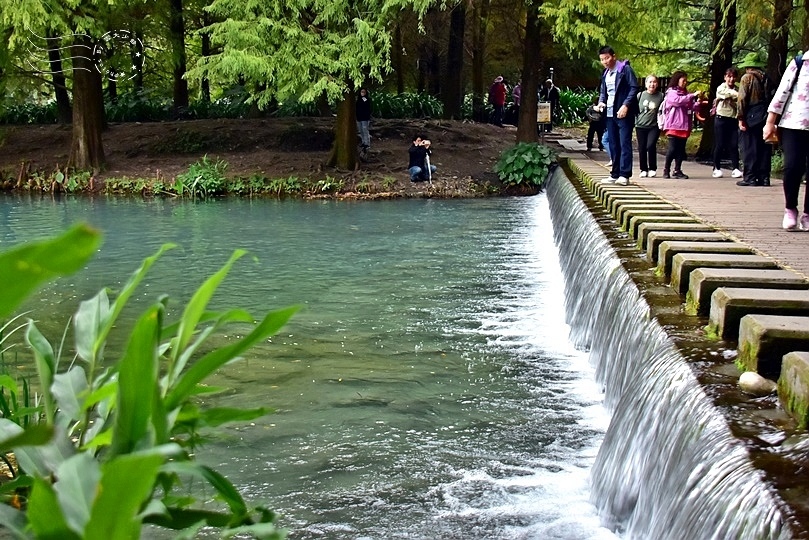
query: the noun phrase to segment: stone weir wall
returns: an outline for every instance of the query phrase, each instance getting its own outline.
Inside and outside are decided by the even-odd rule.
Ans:
[[[786,507],[786,517],[795,538],[809,538],[809,435],[806,430],[809,419],[809,281],[706,224],[683,209],[636,185],[601,184],[597,179],[603,177],[603,168],[588,160],[562,159],[562,166],[576,191],[595,218],[622,264],[648,304],[650,312],[671,339],[716,407],[722,411],[734,435],[745,445],[755,466],[761,470]]]

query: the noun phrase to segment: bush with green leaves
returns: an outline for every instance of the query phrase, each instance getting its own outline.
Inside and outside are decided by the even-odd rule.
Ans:
[[[272,511],[262,507],[250,508],[231,482],[211,468],[193,461],[200,429],[234,421],[249,421],[270,412],[266,409],[199,408],[195,397],[218,390],[202,384],[212,373],[279,331],[298,308],[290,307],[271,312],[256,323],[248,312],[238,309],[215,312],[208,310],[208,303],[235,262],[245,253],[237,250],[226,264],[197,289],[176,322],[165,321],[167,297],[160,297],[134,322],[122,351],[112,351],[107,342],[111,333],[125,331],[117,319],[152,265],[172,246],[166,245],[142,263],[112,301],[106,289],[81,304],[72,319],[75,352],[64,367],[65,337],[54,347],[29,319],[24,336],[32,351],[38,375],[39,404],[27,412],[28,424],[21,423],[22,414],[4,410],[0,423],[0,454],[14,454],[16,466],[11,462],[14,479],[0,485],[0,525],[18,538],[103,539],[118,540],[139,538],[144,524],[182,531],[177,538],[192,538],[201,527],[219,528],[223,538],[239,535],[270,539],[283,538]],[[8,316],[39,284],[82,269],[100,243],[99,233],[85,226],[77,226],[58,238],[26,245],[0,255],[0,272],[6,284],[0,290],[0,317]],[[207,340],[235,323],[242,337],[223,346],[211,346]],[[201,481],[216,493],[217,504],[196,500],[189,485]]]
[[[398,94],[378,93],[372,95],[373,109],[374,116],[381,118],[440,118],[443,113],[443,103],[434,96],[424,93],[404,93]]]
[[[553,164],[558,160],[556,154],[550,147],[536,143],[530,143],[522,142],[504,151],[494,167],[494,171],[506,186],[518,186],[522,185],[535,186],[541,188],[545,182]]]
[[[192,164],[187,172],[182,173],[175,178],[174,191],[181,196],[188,194],[193,198],[207,198],[224,193],[226,188],[226,180],[224,173],[227,167],[227,163],[223,160],[210,161],[206,154],[202,159]]]
[[[575,89],[564,89],[560,90],[559,116],[561,124],[568,126],[578,124],[586,120],[585,114],[587,109],[592,103],[595,92],[579,88]]]

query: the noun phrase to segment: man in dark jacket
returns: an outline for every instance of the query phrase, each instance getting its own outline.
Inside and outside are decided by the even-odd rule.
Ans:
[[[436,172],[437,168],[429,163],[430,148],[431,142],[420,134],[413,137],[413,143],[409,149],[409,163],[408,168],[410,176],[411,182],[431,181],[432,175]]]
[[[600,86],[599,108],[606,113],[606,129],[613,159],[610,176],[601,182],[627,185],[632,174],[633,163],[632,138],[636,111],[635,100],[640,88],[637,78],[628,61],[618,61],[614,50],[609,46],[604,46],[599,51],[600,62],[605,69],[602,75]]]

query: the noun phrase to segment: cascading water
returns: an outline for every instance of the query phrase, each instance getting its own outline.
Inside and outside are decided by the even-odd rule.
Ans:
[[[619,260],[593,216],[561,169],[557,169],[548,183],[548,195],[560,261],[566,281],[566,310],[573,343],[589,351],[598,382],[604,386],[606,404],[613,412],[612,419],[591,474],[592,498],[606,524],[629,538],[662,540],[705,539],[785,539],[791,536],[776,493],[765,483],[762,473],[753,466],[745,446],[733,436],[722,413],[714,406],[685,360],[650,312],[649,307]]]

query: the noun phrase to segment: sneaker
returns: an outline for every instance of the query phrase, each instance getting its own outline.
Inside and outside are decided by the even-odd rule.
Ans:
[[[795,230],[797,227],[798,212],[797,209],[785,209],[784,216],[782,224],[783,229],[788,230]],[[806,217],[806,214],[803,215]]]
[[[742,171],[741,171],[737,168],[733,170],[731,174],[732,178],[741,178],[743,175]]]
[[[754,186],[758,186],[759,184],[754,180],[750,180],[742,179],[744,180],[737,181],[735,185],[745,187]]]
[[[617,179],[610,177],[606,177],[601,180],[600,183],[605,184],[612,184],[616,183],[618,179]]]
[[[644,178],[648,176],[648,175],[647,171],[641,171],[639,175],[639,177]]]
[[[680,171],[675,170],[672,174],[673,179],[674,178],[681,179],[687,179],[690,177],[689,176]]]
[[[765,178],[758,183],[758,185],[766,187],[771,187],[770,178]]]
[[[809,214],[805,213],[803,213],[800,218],[799,222],[801,230],[805,231],[809,231]]]
[[[623,176],[619,176],[615,181],[615,184],[625,186],[629,184],[629,179]]]
[[[651,177],[656,177],[656,170],[651,170],[649,171],[648,172],[648,177],[653,178]]]
[[[606,167],[611,167],[613,164],[612,160],[611,160],[607,162]]]
[[[714,169],[712,173],[712,177],[715,178],[722,178],[723,176],[723,171],[719,169]]]

